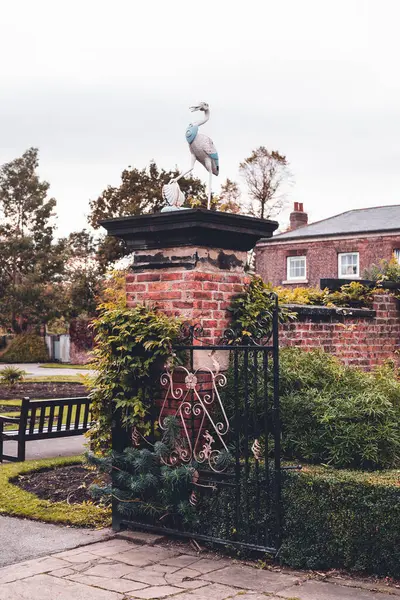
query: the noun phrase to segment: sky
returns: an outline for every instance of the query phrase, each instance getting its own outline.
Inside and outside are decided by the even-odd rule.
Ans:
[[[8,162],[32,146],[40,148],[40,176],[51,183],[50,194],[56,198],[60,236],[87,226],[90,199],[97,198],[107,185],[119,185],[121,171],[128,166],[145,167],[152,158],[164,169],[189,168],[190,156],[185,137],[186,126],[193,118],[187,107],[201,101],[209,102],[212,118],[201,130],[213,139],[220,157],[220,178],[214,178],[213,190],[216,194],[226,177],[240,182],[237,165],[260,144],[287,155],[294,181],[288,192],[288,208],[278,219],[284,227],[293,202],[302,202],[311,222],[353,208],[400,203],[400,38],[398,31],[400,4],[397,0],[225,0],[194,2],[186,0],[12,0],[1,0],[0,40],[1,66],[0,77],[0,164]],[[207,172],[197,163],[195,174],[207,182]]]

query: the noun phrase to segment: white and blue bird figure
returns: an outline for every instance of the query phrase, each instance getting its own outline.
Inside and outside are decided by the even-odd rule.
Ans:
[[[181,178],[193,171],[196,161],[200,162],[206,169],[209,174],[208,197],[208,209],[210,209],[211,203],[212,181],[212,175],[218,176],[219,172],[219,157],[213,142],[207,135],[199,133],[199,127],[207,122],[210,117],[210,113],[209,104],[202,102],[197,105],[190,107],[191,112],[200,111],[204,112],[204,118],[189,125],[186,131],[186,139],[188,143],[191,154],[191,168],[187,171],[181,174],[172,181],[176,182]]]

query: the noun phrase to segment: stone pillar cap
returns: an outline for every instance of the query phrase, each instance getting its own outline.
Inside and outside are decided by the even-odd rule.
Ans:
[[[166,248],[192,246],[202,246],[213,248],[248,251],[252,249],[259,239],[272,237],[273,232],[278,228],[278,222],[265,219],[197,208],[193,209],[181,210],[103,220],[99,223],[106,229],[108,234],[124,240],[127,244],[128,248],[132,250]]]

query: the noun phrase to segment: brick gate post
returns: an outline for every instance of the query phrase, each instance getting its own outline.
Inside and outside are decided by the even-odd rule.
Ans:
[[[168,315],[177,316],[193,325],[203,327],[204,343],[208,345],[217,344],[230,321],[230,314],[227,310],[232,297],[241,291],[245,278],[245,267],[248,253],[260,238],[271,237],[279,223],[243,216],[209,211],[204,209],[188,209],[141,216],[131,216],[103,221],[102,224],[109,234],[123,240],[132,254],[132,261],[126,279],[127,306],[133,306],[137,303],[155,304]],[[114,423],[113,434],[113,448],[119,450],[126,445],[121,430]],[[211,377],[209,373],[199,377],[199,393],[207,393],[211,384]],[[185,428],[193,438],[197,435],[200,424],[188,418]],[[177,411],[179,400],[168,396],[168,409],[173,415]],[[195,368],[213,367],[211,363],[206,365],[204,361],[211,361],[202,354]],[[113,508],[113,528],[119,530],[121,518]],[[177,385],[182,385],[179,372],[174,372],[173,378]],[[159,407],[163,404],[162,398],[155,398],[155,405]]]
[[[125,217],[103,221],[102,225],[109,234],[125,241],[128,249],[133,253],[132,264],[126,279],[126,288],[128,307],[138,303],[155,304],[168,315],[180,317],[186,321],[203,326],[205,340],[210,344],[216,344],[229,324],[230,316],[227,311],[232,297],[241,291],[245,278],[245,267],[247,259],[247,252],[253,248],[259,239],[271,237],[273,232],[278,226],[278,222],[245,216],[210,211],[203,209],[187,209],[147,215]]]

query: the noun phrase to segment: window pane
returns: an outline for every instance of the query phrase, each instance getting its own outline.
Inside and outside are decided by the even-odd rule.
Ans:
[[[339,276],[358,276],[358,269],[359,253],[347,253],[339,255]]]
[[[400,262],[400,249],[394,249],[393,253],[395,258],[399,264]]]
[[[305,257],[289,257],[288,262],[288,279],[305,279],[306,275],[306,261]]]

